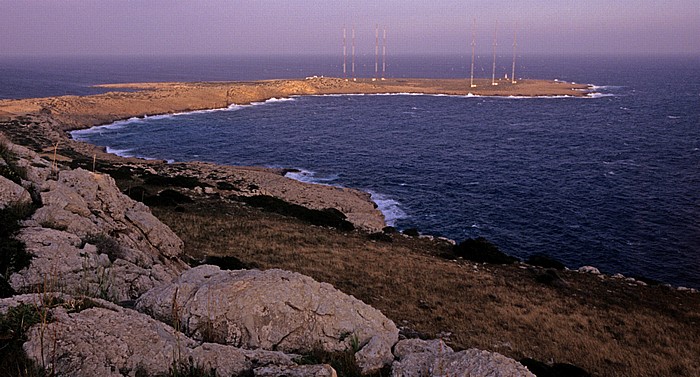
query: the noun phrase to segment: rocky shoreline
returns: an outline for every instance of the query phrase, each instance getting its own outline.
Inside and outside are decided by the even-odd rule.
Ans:
[[[466,373],[473,371],[475,375],[533,376],[522,364],[496,353],[474,350],[457,353],[439,341],[399,340],[399,330],[393,322],[376,309],[327,285],[297,273],[275,269],[226,271],[210,264],[191,268],[184,261],[182,240],[149,212],[149,208],[123,194],[110,175],[56,164],[25,148],[1,139],[4,175],[0,176],[1,208],[4,222],[9,213],[24,212],[14,219],[17,230],[3,236],[20,242],[12,248],[3,247],[3,296],[0,300],[3,332],[16,321],[25,323],[25,317],[14,318],[23,311],[39,313],[39,320],[17,335],[30,366],[17,366],[19,374],[43,373],[61,376],[90,376],[179,375],[179,368],[198,369],[197,375],[314,376],[336,376],[336,372],[330,364],[304,362],[303,354],[349,354],[353,368],[363,375],[435,375],[438,368],[448,373]],[[12,360],[2,360],[6,367],[13,368]]]
[[[517,263],[508,265],[469,261],[449,242],[383,232],[384,220],[365,192],[291,181],[280,170],[195,163],[169,164],[110,155],[97,147],[71,140],[65,132],[136,116],[203,109],[293,95],[359,92],[411,92],[463,94],[460,80],[394,80],[380,85],[371,82],[349,83],[343,80],[317,78],[253,83],[138,84],[118,85],[141,91],[93,96],[0,101],[2,144],[0,207],[3,218],[3,297],[0,301],[0,334],[13,319],[35,318],[21,331],[11,330],[18,356],[54,375],[182,375],[185,368],[196,369],[200,375],[312,376],[357,375],[429,376],[466,374],[511,376],[588,375],[576,363],[596,375],[695,375],[700,369],[696,359],[700,300],[693,290],[673,290],[618,276],[608,277],[587,266],[576,273],[542,265]],[[535,81],[530,95],[562,95],[553,90],[583,94],[582,87]],[[559,346],[529,337],[557,333]],[[234,268],[213,257],[232,258]],[[560,85],[543,94],[546,85]]]

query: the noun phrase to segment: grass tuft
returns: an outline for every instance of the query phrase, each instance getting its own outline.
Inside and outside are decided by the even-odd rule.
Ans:
[[[16,155],[5,142],[0,142],[0,163],[0,175],[16,183],[21,185],[21,181],[27,177],[27,172],[26,168],[18,165],[17,163],[18,159]],[[5,164],[1,164],[3,160]]]
[[[13,295],[14,291],[8,284],[7,280],[11,274],[29,266],[32,256],[26,251],[26,247],[24,243],[14,238],[22,225],[19,223],[30,216],[36,208],[32,205],[18,204],[20,205],[13,205],[0,209],[0,250],[0,297],[9,297]]]
[[[111,262],[124,258],[124,250],[114,238],[104,234],[88,234],[81,240],[85,243],[88,243],[96,246],[98,254],[106,254]]]
[[[0,315],[0,359],[0,377],[8,377],[12,376],[29,377],[43,376],[47,375],[46,371],[27,357],[22,347],[23,343],[27,341],[27,332],[30,327],[43,321],[51,321],[50,313],[41,313],[46,309],[27,304],[22,304],[9,309],[5,315]]]

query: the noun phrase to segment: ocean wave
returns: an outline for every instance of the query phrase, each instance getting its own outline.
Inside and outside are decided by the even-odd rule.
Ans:
[[[91,127],[91,128],[70,131],[69,133],[74,140],[83,141],[88,141],[90,135],[102,132],[104,130],[117,130],[122,128],[130,124],[135,123],[143,122],[143,118],[134,117],[124,120],[117,121],[109,124]]]
[[[611,93],[607,93],[593,92],[594,93],[589,93],[585,96],[588,98],[596,98],[611,97],[615,97],[616,95]]]
[[[294,101],[297,99],[293,97],[283,97],[279,98],[275,97],[259,102],[251,102],[249,106],[256,106],[273,103],[282,102]],[[241,106],[244,107],[246,106]]]
[[[333,174],[329,176],[324,177],[318,176],[315,172],[302,169],[296,169],[296,171],[288,172],[284,176],[301,182],[328,185],[333,185],[328,182],[333,182],[339,178],[339,174]]]
[[[599,90],[616,90],[624,88],[622,87],[624,86],[605,85],[594,85],[592,84],[590,85],[591,89],[596,91]]]
[[[436,97],[459,98],[489,98],[512,99],[549,99],[572,98],[582,98],[577,96],[567,95],[543,96],[517,96],[513,95],[509,96],[481,95],[476,95],[472,93],[467,93],[466,95],[450,94],[418,93],[401,92],[397,93],[368,93],[332,94],[305,95],[305,97],[334,97],[367,96],[417,96]]]
[[[114,154],[121,157],[134,157],[134,153],[128,153],[132,151],[131,149],[118,149],[107,146],[106,148],[106,152],[112,154]]]
[[[368,190],[372,201],[377,205],[377,209],[382,213],[385,219],[385,223],[389,226],[394,226],[397,220],[404,219],[409,216],[401,209],[399,202],[383,194]],[[337,180],[339,176],[338,174],[334,174],[324,177],[318,176],[315,172],[301,169],[297,169],[297,171],[287,172],[284,176],[301,182],[339,187],[343,187],[339,185],[328,183]]]
[[[572,98],[578,98],[578,97],[569,95],[565,95],[543,96],[518,96],[513,95],[509,96],[491,96],[494,98],[516,99],[553,99]]]
[[[369,191],[372,201],[377,205],[377,209],[383,214],[385,219],[385,223],[389,226],[395,226],[396,221],[407,218],[408,216],[405,211],[402,210],[399,202],[389,197],[379,193],[375,192]]]

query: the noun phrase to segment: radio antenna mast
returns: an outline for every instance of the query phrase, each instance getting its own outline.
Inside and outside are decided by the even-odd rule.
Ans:
[[[513,50],[513,55],[512,70],[511,81],[512,85],[517,83],[515,76],[516,55],[517,39],[517,22],[516,22],[514,31]]]
[[[386,27],[384,27],[383,32],[383,43],[382,62],[382,76],[381,80],[383,81],[385,80],[386,62]]]
[[[347,82],[347,52],[346,33],[346,28],[344,24],[343,29],[343,77]]]
[[[492,76],[492,85],[498,85],[495,80],[496,62],[496,54],[497,40],[498,22],[496,22],[495,30],[494,30],[493,51],[493,55]]]
[[[378,74],[379,74],[378,70],[378,66],[379,46],[378,40],[379,36],[378,25],[377,23],[375,26],[375,75],[372,81],[376,81],[378,78]]]
[[[471,60],[470,81],[470,87],[473,88],[477,86],[474,83],[474,72],[475,52],[475,48],[476,44],[475,37],[476,24],[476,20],[474,17],[473,21],[472,30],[471,52]]]
[[[352,31],[352,80],[355,81],[356,81],[355,72],[355,27],[353,24]]]

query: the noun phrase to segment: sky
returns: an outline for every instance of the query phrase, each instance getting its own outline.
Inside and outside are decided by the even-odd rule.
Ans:
[[[488,1],[450,0],[419,1],[415,0],[324,0],[252,0],[248,1],[226,0],[0,0],[0,55],[316,55],[342,54],[342,29],[347,28],[349,51],[351,28],[355,26],[358,55],[374,55],[375,25],[387,30],[387,51],[393,54],[469,54],[474,20],[476,20],[476,51],[486,52],[491,50],[496,32],[499,52],[511,51],[515,32],[519,53],[556,54],[615,54],[619,55],[682,54],[700,55],[700,0],[583,0],[492,0]]]

